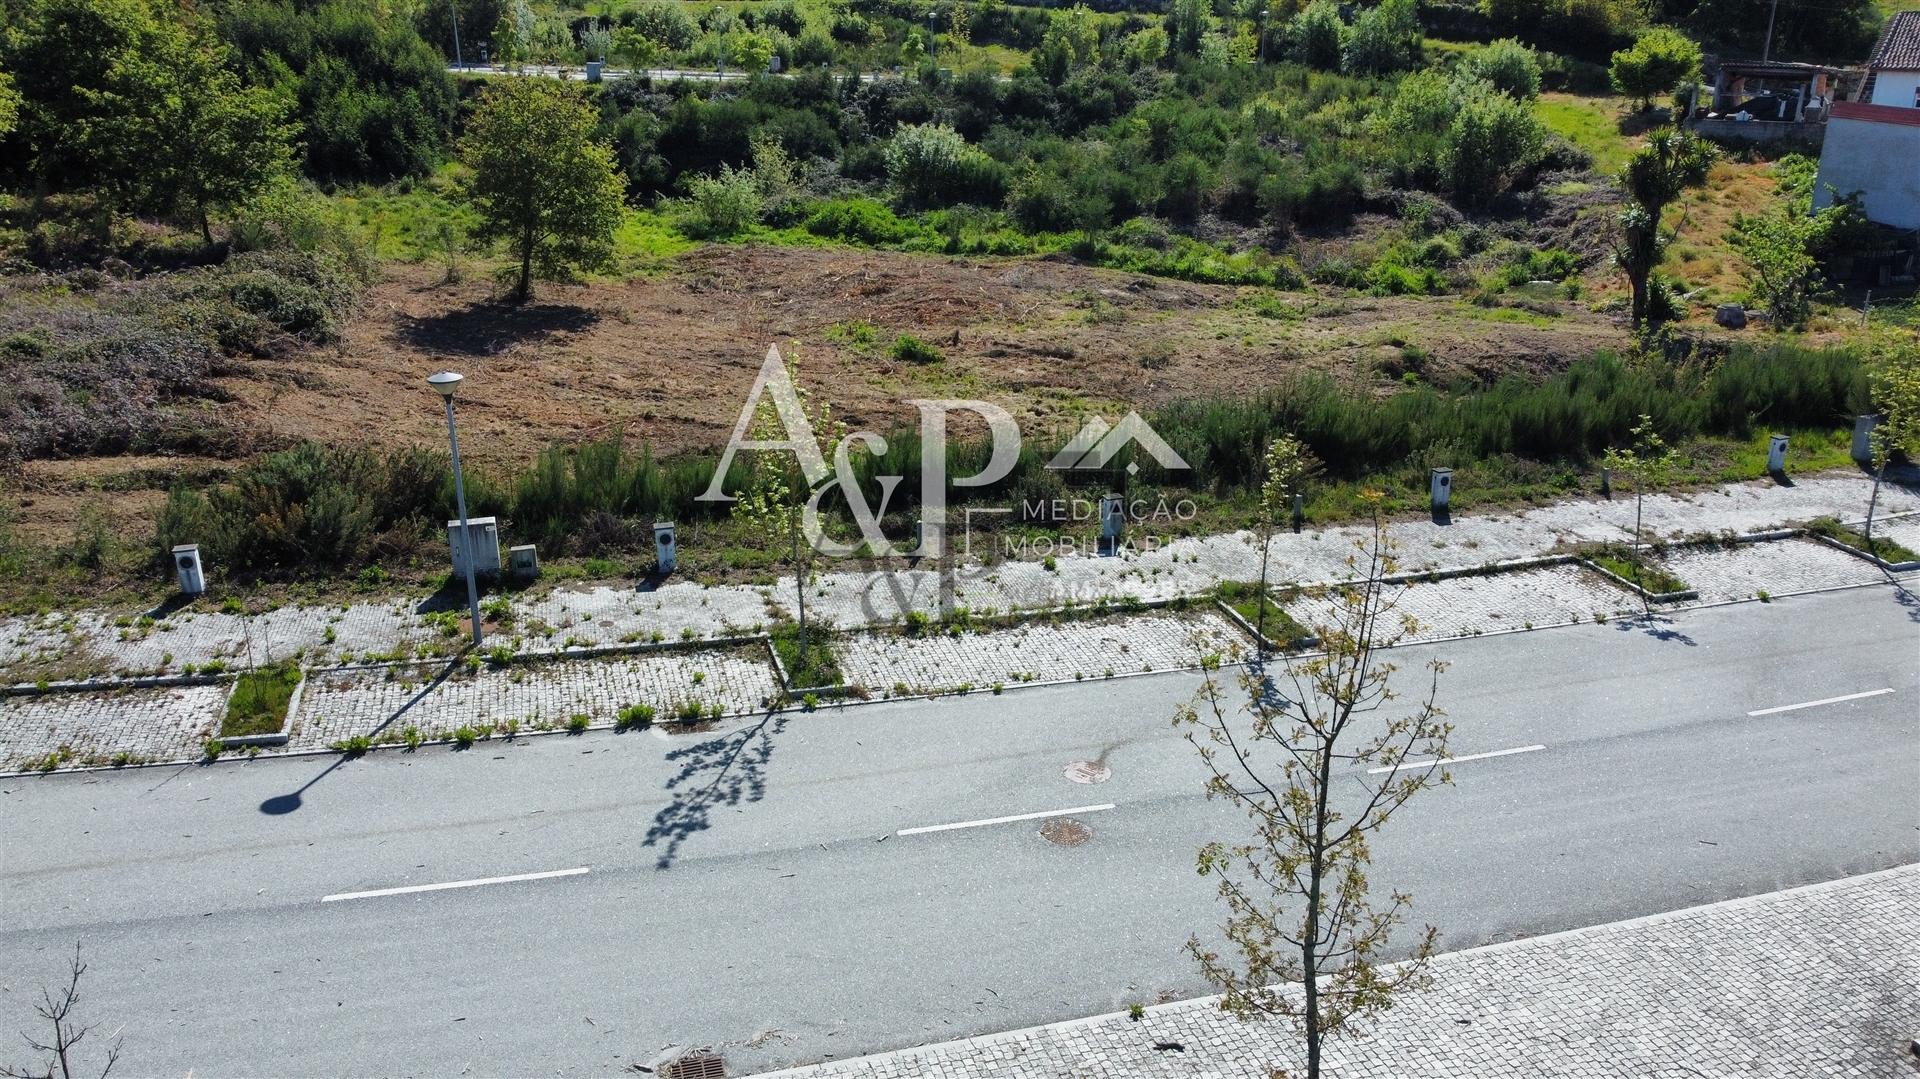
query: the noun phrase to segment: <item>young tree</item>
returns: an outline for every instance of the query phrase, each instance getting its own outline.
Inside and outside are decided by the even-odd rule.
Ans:
[[[1654,97],[1670,92],[1682,83],[1698,77],[1702,56],[1700,48],[1694,41],[1678,31],[1665,27],[1653,27],[1640,35],[1631,47],[1612,53],[1609,75],[1615,90],[1637,100],[1642,111],[1651,110]]]
[[[42,1064],[24,1067],[0,1066],[0,1077],[7,1079],[73,1079],[82,1072],[74,1051],[94,1029],[93,1025],[80,1025],[74,1021],[74,1011],[81,999],[78,988],[80,980],[87,968],[80,958],[80,947],[76,944],[66,987],[56,996],[53,990],[42,988],[42,1003],[35,1005],[36,1014],[52,1026],[52,1040],[43,1044],[30,1035],[24,1035],[29,1050],[37,1054],[47,1054]],[[117,1039],[107,1050],[104,1063],[98,1073],[99,1079],[106,1079],[119,1058],[121,1045]]]
[[[1291,514],[1295,497],[1303,492],[1306,481],[1318,467],[1306,445],[1289,434],[1270,441],[1263,457],[1264,475],[1260,491],[1260,521],[1262,529],[1260,587],[1255,626],[1257,643],[1263,655],[1265,638],[1264,627],[1269,600],[1269,566],[1271,545],[1277,522],[1282,514]]]
[[[1621,174],[1621,182],[1630,202],[1619,218],[1620,235],[1615,245],[1615,260],[1628,276],[1632,293],[1631,314],[1635,328],[1644,328],[1650,319],[1649,286],[1653,273],[1675,233],[1662,224],[1663,211],[1685,190],[1703,184],[1716,155],[1712,146],[1696,136],[1666,127],[1650,133],[1646,144],[1634,152]]]
[[[531,296],[531,282],[536,270],[544,277],[605,263],[623,215],[622,186],[616,173],[611,149],[595,139],[598,116],[573,85],[553,80],[514,77],[490,84],[470,122],[462,146],[462,158],[473,170],[466,194],[479,216],[478,238],[505,240],[519,266],[510,301],[523,303]]]
[[[1377,513],[1371,535],[1348,560],[1353,579],[1329,593],[1329,615],[1314,627],[1325,653],[1288,662],[1289,689],[1275,686],[1261,665],[1251,665],[1241,677],[1239,701],[1231,701],[1218,676],[1219,657],[1208,657],[1201,690],[1176,716],[1210,772],[1206,793],[1240,807],[1252,822],[1254,837],[1245,843],[1210,843],[1198,852],[1198,872],[1215,879],[1228,912],[1224,930],[1231,955],[1224,957],[1193,937],[1187,948],[1224,995],[1222,1008],[1244,1020],[1275,1015],[1291,1019],[1304,1036],[1308,1079],[1320,1079],[1323,1042],[1391,1006],[1398,992],[1423,986],[1437,931],[1427,927],[1398,968],[1381,963],[1392,929],[1403,921],[1412,898],[1396,891],[1382,907],[1369,902],[1370,839],[1416,792],[1450,779],[1443,768],[1451,726],[1435,703],[1443,663],[1428,663],[1429,678],[1419,700],[1392,716],[1394,665],[1381,654],[1416,631],[1414,620],[1396,610],[1402,596],[1383,581],[1396,567],[1392,544]]]
[[[1920,460],[1920,336],[1905,331],[1889,330],[1875,342],[1873,359],[1869,369],[1869,383],[1872,400],[1882,417],[1869,436],[1875,476],[1864,527],[1865,542],[1870,553],[1873,549],[1872,531],[1878,493],[1889,463],[1896,453],[1903,454],[1911,461]]]
[[[1678,464],[1678,455],[1670,449],[1656,431],[1650,415],[1642,414],[1639,421],[1631,431],[1632,444],[1625,448],[1609,447],[1604,453],[1605,466],[1632,481],[1635,496],[1634,553],[1630,560],[1635,585],[1641,586],[1644,612],[1650,613],[1650,601],[1641,579],[1643,500],[1646,489],[1669,482]]]
[[[772,41],[763,34],[749,32],[734,35],[730,43],[730,55],[734,63],[749,74],[763,74],[767,72],[775,51]]]
[[[197,225],[204,241],[212,246],[211,213],[247,203],[291,171],[295,126],[290,120],[293,104],[289,98],[260,87],[247,87],[222,61],[217,43],[208,35],[190,43],[171,60],[177,65],[179,93],[157,104],[151,122],[152,152],[142,177],[150,207],[183,214]]]
[[[1768,311],[1773,330],[1802,329],[1813,314],[1814,302],[1822,296],[1822,259],[1844,249],[1865,219],[1856,200],[1843,200],[1814,213],[1809,213],[1807,198],[1794,198],[1762,215],[1735,215],[1730,241],[1753,270],[1751,292]]]
[[[197,220],[210,243],[209,210],[243,202],[286,171],[290,156],[289,102],[265,89],[245,86],[226,64],[226,50],[202,19],[178,11],[158,11],[144,0],[44,0],[31,6],[15,32],[0,39],[0,61],[11,73],[19,98],[19,122],[37,195],[61,191],[89,193],[98,201],[102,225],[114,214],[133,211],[186,212]]]
[[[789,676],[805,680],[805,673],[830,662],[830,657],[818,656],[810,642],[806,610],[806,594],[812,580],[814,549],[802,536],[802,513],[812,492],[794,460],[784,455],[757,453],[746,459],[743,480],[733,494],[731,517],[759,535],[771,551],[790,548],[796,576],[797,649]],[[833,418],[830,401],[815,401],[799,380],[792,357],[783,357],[776,346],[769,349],[769,360],[780,363],[823,460],[831,461],[845,433],[844,424]],[[790,436],[773,394],[761,396],[748,427],[750,437],[757,442],[778,442]]]

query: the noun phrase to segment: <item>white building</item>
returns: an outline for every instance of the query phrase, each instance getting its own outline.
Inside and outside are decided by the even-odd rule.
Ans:
[[[1869,74],[1860,97],[1861,102],[1899,107],[1920,107],[1920,9],[1896,12],[1889,20],[1868,62]]]
[[[1835,197],[1859,192],[1867,218],[1877,223],[1903,229],[1920,229],[1920,10],[1907,10],[1891,17],[1869,61],[1869,74],[1857,101],[1834,103],[1829,116],[1813,199],[1815,209],[1829,205]]]

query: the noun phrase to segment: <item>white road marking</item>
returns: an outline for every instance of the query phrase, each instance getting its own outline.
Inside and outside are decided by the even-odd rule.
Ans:
[[[954,830],[1055,817],[1078,813],[1088,813],[1116,809],[1113,803],[1007,816],[963,822],[911,828],[899,830],[896,835],[902,836]]]
[[[1750,711],[1746,714],[1750,717],[1756,717],[1854,700],[1894,693],[1891,687],[1806,702]]]
[[[321,898],[321,902],[327,902],[472,887],[486,885],[535,880],[584,874],[590,872],[590,866],[569,869],[411,886],[327,895]]]
[[[1368,769],[1368,774],[1378,774],[1404,770],[1423,769],[1437,763],[1444,763],[1448,764],[1485,759],[1544,750],[1546,745],[1532,745],[1464,756],[1407,761],[1395,766]]]

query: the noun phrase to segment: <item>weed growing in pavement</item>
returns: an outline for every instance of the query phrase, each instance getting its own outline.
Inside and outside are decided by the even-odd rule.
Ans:
[[[621,708],[616,716],[615,730],[641,729],[651,726],[656,716],[656,709],[650,705],[642,703],[635,703]]]
[[[592,723],[589,715],[582,713],[577,713],[570,716],[567,722],[567,731],[572,734],[584,733]]]

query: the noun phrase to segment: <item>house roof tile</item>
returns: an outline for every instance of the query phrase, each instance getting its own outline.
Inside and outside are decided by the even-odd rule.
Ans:
[[[1887,22],[1882,34],[1869,59],[1869,68],[1875,70],[1920,70],[1920,10],[1906,10],[1895,13]]]

